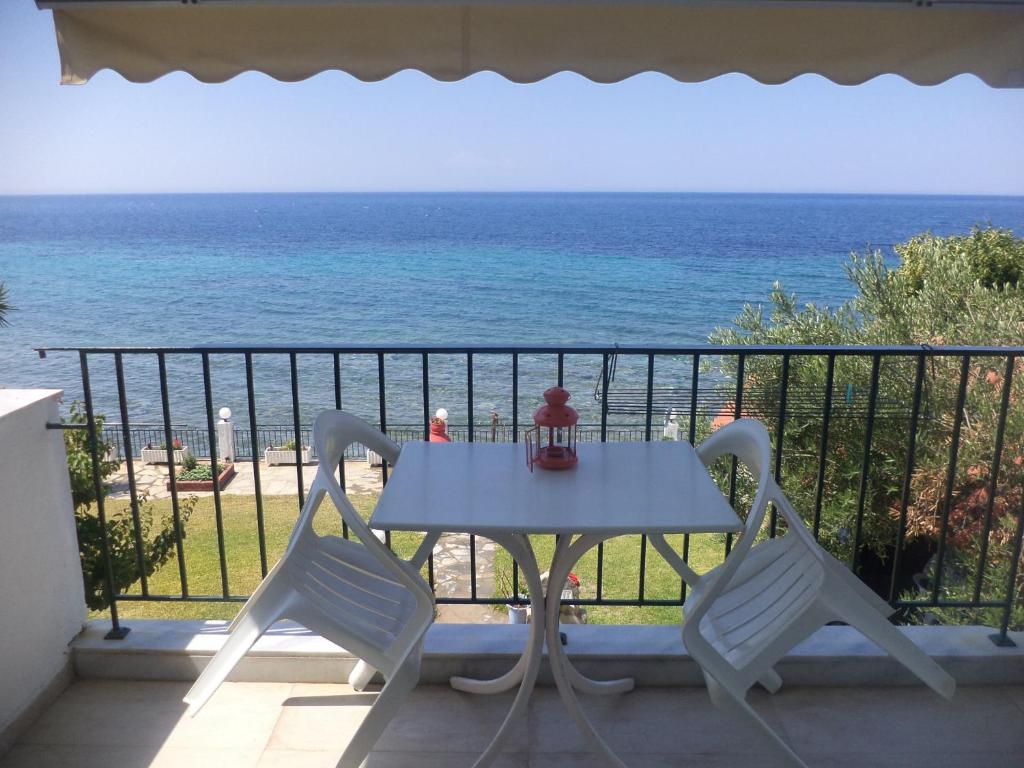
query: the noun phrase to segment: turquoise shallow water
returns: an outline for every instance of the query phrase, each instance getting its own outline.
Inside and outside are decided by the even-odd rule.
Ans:
[[[0,330],[0,386],[57,386],[79,393],[77,358],[55,355],[40,362],[30,348],[39,345],[121,345],[222,343],[691,343],[704,341],[712,327],[730,322],[746,302],[762,301],[776,279],[808,301],[835,304],[851,294],[842,269],[850,251],[876,247],[891,255],[891,244],[928,229],[945,235],[987,222],[1024,232],[1024,198],[964,197],[650,194],[427,194],[419,195],[193,195],[0,198],[0,280],[6,281],[15,307],[11,328]],[[388,358],[388,405],[391,422],[417,422],[421,415],[418,358]],[[285,361],[257,360],[257,399],[261,420],[279,424],[292,419]],[[508,361],[480,359],[475,369],[477,423],[494,408],[507,415],[510,385]],[[203,414],[198,365],[170,360],[173,420],[200,423]],[[160,411],[152,361],[130,360],[126,369],[133,421],[156,420]],[[311,357],[300,359],[303,422],[333,401],[330,361]],[[465,361],[439,358],[431,364],[431,403],[465,411]],[[375,362],[345,360],[345,405],[368,415],[376,414]],[[215,406],[229,404],[241,415],[245,406],[240,366],[214,359]],[[112,366],[97,360],[94,376],[99,408],[114,412]],[[552,378],[552,360],[523,360],[524,386],[541,387]],[[569,381],[582,405],[597,375],[594,365],[573,364]],[[658,371],[665,380],[683,375],[681,369]]]

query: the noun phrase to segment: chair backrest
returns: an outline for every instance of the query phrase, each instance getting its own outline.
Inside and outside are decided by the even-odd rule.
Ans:
[[[789,529],[787,536],[792,535],[798,537],[794,544],[811,553],[812,557],[820,562],[822,558],[821,550],[799,516],[785,497],[772,475],[772,455],[770,438],[766,429],[759,421],[747,418],[735,421],[719,429],[695,449],[706,467],[722,456],[733,455],[748,468],[757,479],[757,490],[742,533],[723,565],[715,572],[714,581],[701,593],[699,603],[687,609],[683,635],[688,648],[702,641],[698,638],[700,622],[716,600],[726,589],[752,547],[761,528],[769,505],[773,502],[785,519]]]
[[[400,445],[365,421],[349,413],[338,410],[329,410],[321,413],[314,424],[313,438],[321,468],[325,465],[333,469],[339,465],[343,458],[345,450],[354,443],[361,444],[379,454],[390,464],[396,463],[400,453]]]
[[[767,430],[761,422],[749,417],[735,421],[719,429],[696,448],[696,452],[704,465],[709,466],[716,460],[724,455],[733,455],[750,470],[757,479],[757,491],[746,520],[743,535],[751,545],[762,524],[769,504],[774,504],[785,520],[791,533],[799,537],[802,544],[817,550],[817,543],[799,515],[792,506],[773,477],[771,470],[772,462],[771,443]]]
[[[757,480],[757,490],[744,526],[743,539],[755,536],[760,528],[770,499],[773,481],[771,474],[771,448],[769,436],[763,424],[753,419],[738,419],[718,429],[696,448],[696,454],[707,468],[721,457],[727,455],[735,456],[751,473]]]
[[[364,420],[343,411],[329,410],[321,413],[314,422],[313,439],[318,459],[317,473],[308,497],[292,535],[293,540],[312,525],[312,521],[325,493],[331,496],[344,522],[363,544],[375,548],[380,542],[354,508],[335,477],[335,471],[343,460],[346,449],[354,443],[359,443],[376,452],[392,465],[396,463],[400,454],[400,446]],[[381,546],[382,550],[392,557],[390,550]]]
[[[316,475],[293,532],[283,559],[287,558],[298,548],[305,537],[316,535],[312,528],[315,515],[325,496],[329,495],[349,530],[368,551],[393,577],[397,583],[409,589],[416,598],[419,612],[432,617],[434,609],[434,598],[429,586],[416,568],[398,558],[374,533],[354,508],[335,476],[335,472],[349,445],[359,443],[375,451],[393,465],[399,460],[400,446],[371,425],[354,415],[340,411],[331,410],[321,413],[314,422],[313,439],[319,462]],[[409,637],[399,636],[395,641],[395,648],[413,643],[418,639],[410,632]]]

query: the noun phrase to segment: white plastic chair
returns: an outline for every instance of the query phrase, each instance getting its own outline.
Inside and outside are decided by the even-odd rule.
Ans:
[[[387,683],[341,757],[339,768],[359,768],[404,699],[418,682],[423,637],[434,618],[434,598],[417,565],[421,552],[410,563],[398,559],[379,539],[356,512],[333,474],[347,447],[355,441],[369,447],[391,463],[398,461],[400,446],[362,420],[341,411],[325,411],[315,421],[313,436],[320,464],[284,555],[268,574],[233,622],[229,639],[209,663],[184,699],[190,716],[196,714],[253,644],[274,622],[287,617],[352,652],[366,663],[362,667],[366,679],[379,669]],[[357,541],[315,534],[313,527],[314,515],[328,493]]]
[[[853,626],[903,664],[935,692],[948,699],[955,692],[955,680],[886,619],[894,610],[818,545],[773,478],[770,440],[764,425],[752,419],[740,419],[719,429],[696,449],[706,467],[724,455],[734,455],[759,479],[756,494],[742,534],[724,563],[701,577],[690,569],[660,535],[652,537],[652,543],[693,589],[687,603],[682,633],[686,649],[703,670],[711,699],[719,708],[744,716],[760,728],[780,749],[791,765],[807,767],[791,748],[746,701],[746,692],[757,682],[774,694],[783,683],[773,667],[790,649],[830,621],[841,621]],[[754,545],[770,502],[775,504],[788,526],[788,534]]]

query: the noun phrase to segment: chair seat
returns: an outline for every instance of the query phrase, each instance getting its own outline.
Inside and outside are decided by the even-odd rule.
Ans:
[[[742,534],[722,565],[702,576],[696,576],[662,539],[655,546],[694,589],[686,602],[683,642],[704,673],[711,699],[717,706],[742,716],[769,738],[789,766],[807,768],[803,760],[747,700],[747,691],[755,682],[774,694],[784,683],[775,665],[795,646],[831,620],[840,620],[854,627],[900,661],[939,694],[949,699],[955,689],[955,681],[886,619],[891,608],[821,547],[772,476],[772,445],[765,426],[751,419],[740,419],[718,429],[696,449],[705,467],[729,454],[759,480]],[[769,506],[773,504],[786,528],[786,535],[764,541],[758,540]]]
[[[742,669],[787,629],[800,615],[814,606],[816,593],[820,590],[824,576],[820,560],[793,535],[766,541],[755,546],[732,578],[726,591],[718,597],[700,622],[700,632],[735,668]],[[722,566],[704,576],[691,598],[696,602]]]
[[[404,585],[400,584],[379,560],[361,544],[334,536],[323,537],[310,533],[298,539],[296,557],[289,557],[282,567],[297,593],[307,600],[308,606],[321,613],[332,623],[340,624],[369,645],[379,648],[388,648],[414,615],[417,605],[416,598]]]

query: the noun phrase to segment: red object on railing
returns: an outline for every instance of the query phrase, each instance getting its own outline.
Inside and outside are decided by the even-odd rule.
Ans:
[[[572,395],[562,387],[552,387],[545,391],[544,396],[546,404],[538,409],[533,416],[536,427],[536,443],[529,439],[531,465],[535,463],[545,469],[569,469],[577,464],[577,430],[578,412],[566,403]]]

